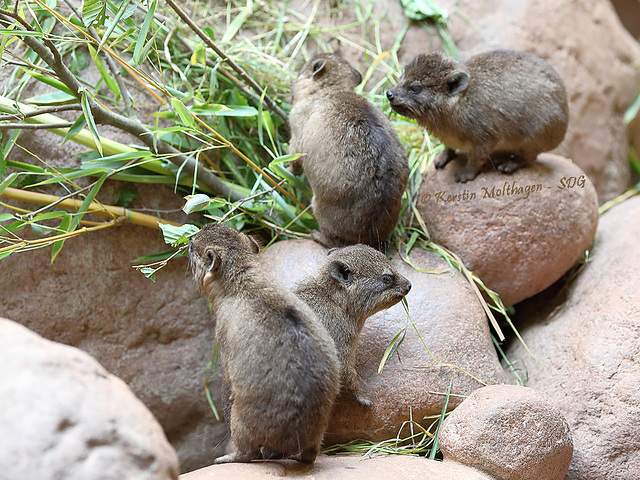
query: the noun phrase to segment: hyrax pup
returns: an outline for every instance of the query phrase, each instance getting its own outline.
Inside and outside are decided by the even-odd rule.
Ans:
[[[411,288],[411,283],[395,269],[385,255],[370,247],[361,244],[330,250],[326,261],[315,275],[301,281],[294,287],[294,292],[307,303],[320,319],[335,342],[341,366],[341,377],[342,391],[352,396],[362,405],[370,406],[371,402],[365,394],[355,368],[357,340],[367,318],[380,311],[388,308],[401,301]]]
[[[499,50],[479,54],[462,63],[437,52],[419,55],[407,64],[398,84],[386,93],[391,107],[400,114],[415,119],[443,142],[447,150],[436,161],[435,168],[442,168],[456,156],[456,150],[467,157],[467,165],[455,173],[455,181],[466,182],[475,178],[492,153],[497,153],[492,160],[501,161],[497,168],[507,174],[524,165],[533,163],[539,153],[554,149],[564,139],[568,122],[568,107],[565,88],[562,79],[548,63],[531,53],[506,50]]]
[[[296,174],[305,173],[313,192],[312,208],[320,230],[312,232],[312,239],[329,248],[361,243],[380,248],[397,223],[401,205],[401,198],[408,180],[408,166],[405,152],[392,126],[380,109],[353,91],[363,78],[349,63],[336,54],[322,54],[315,57],[303,66],[293,85],[293,102],[289,120],[291,131],[290,152],[307,154],[291,164],[291,171]]]
[[[219,343],[220,361],[229,390],[231,436],[238,452],[217,459],[215,463],[246,462],[262,457],[261,451],[268,452],[269,458],[287,457],[306,462],[313,462],[318,454],[334,401],[339,391],[339,365],[334,342],[310,308],[290,291],[266,279],[256,258],[257,246],[249,237],[223,225],[206,224],[189,243],[189,258],[195,282],[202,293],[209,298],[216,317],[216,339]]]

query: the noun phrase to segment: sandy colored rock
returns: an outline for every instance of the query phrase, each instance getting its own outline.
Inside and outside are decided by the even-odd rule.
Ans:
[[[396,437],[403,422],[411,418],[428,426],[432,421],[421,421],[422,417],[440,413],[444,403],[444,397],[434,392],[447,392],[449,381],[453,381],[452,393],[467,395],[482,385],[474,378],[450,366],[454,365],[488,384],[502,383],[506,379],[490,339],[486,317],[478,300],[460,273],[453,275],[447,264],[436,254],[415,249],[410,254],[411,261],[420,267],[437,273],[420,272],[403,262],[396,253],[391,262],[413,285],[407,297],[411,318],[430,352],[441,364],[435,363],[408,320],[403,307],[399,304],[368,319],[361,334],[357,352],[358,363],[357,368],[363,380],[365,392],[373,402],[373,407],[363,407],[350,398],[339,397],[325,439],[325,444],[341,443],[357,439],[377,441]],[[327,251],[310,240],[295,240],[276,243],[261,255],[263,268],[276,280],[289,286],[315,270],[315,266],[324,260]],[[396,354],[388,360],[381,375],[376,372],[388,346],[396,335],[406,327],[406,335]],[[458,397],[452,397],[449,404],[456,405]],[[409,431],[406,427],[400,434],[409,437]]]
[[[110,374],[89,355],[77,349],[45,340],[17,323],[0,318],[0,421],[0,468],[2,478],[19,479],[111,480],[126,478],[132,480],[169,480],[178,478],[178,463],[177,456],[154,417],[121,380]]]
[[[460,165],[455,161],[442,170],[431,168],[422,184],[418,208],[434,241],[445,246],[458,254],[468,268],[476,273],[488,287],[499,293],[505,305],[512,305],[545,289],[559,278],[584,255],[584,251],[589,248],[595,233],[598,219],[596,191],[579,167],[564,158],[550,154],[542,154],[532,166],[520,169],[509,176],[493,170],[489,166],[473,181],[465,184],[455,183],[454,172]]]
[[[556,292],[556,296],[542,295],[522,304],[517,317],[520,333],[537,359],[538,367],[529,358],[521,345],[515,343],[506,351],[511,360],[521,359],[530,379],[527,385],[551,396],[562,410],[570,426],[574,443],[574,454],[566,480],[638,479],[640,475],[640,355],[640,254],[637,244],[640,233],[640,197],[635,197],[607,211],[601,219],[591,260],[573,282]]]
[[[494,480],[490,476],[472,468],[453,463],[448,463],[416,457],[400,455],[376,456],[371,459],[353,455],[344,455],[332,456],[320,455],[313,465],[306,465],[289,461],[265,462],[256,462],[249,464],[230,464],[213,466],[179,476],[179,480],[270,480],[276,477],[307,478],[311,480],[423,480],[428,477],[440,480]]]
[[[548,396],[532,389],[514,385],[495,385],[476,390],[447,417],[440,428],[439,441],[445,462],[452,461],[477,468],[500,480],[563,480],[571,460],[573,449],[569,427],[561,411]]]
[[[216,449],[226,434],[224,426],[216,422],[205,396],[205,368],[212,358],[214,321],[209,311],[206,299],[202,298],[187,275],[186,259],[178,259],[159,272],[155,284],[131,267],[131,259],[167,249],[160,232],[130,225],[123,225],[68,240],[52,265],[50,248],[15,254],[0,260],[0,312],[47,338],[83,349],[92,355],[111,372],[124,380],[153,413],[164,428],[168,438],[179,454],[183,468],[193,469],[208,465],[212,459],[223,453],[224,445]],[[218,405],[219,379],[215,376],[210,384],[210,389]],[[175,202],[181,205],[179,197]]]

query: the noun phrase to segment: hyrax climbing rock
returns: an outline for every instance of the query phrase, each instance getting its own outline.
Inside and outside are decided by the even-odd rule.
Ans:
[[[318,454],[334,401],[339,391],[339,365],[335,344],[316,316],[304,302],[282,286],[266,279],[256,258],[258,247],[249,237],[223,225],[207,224],[194,236],[189,245],[189,259],[195,282],[200,290],[210,301],[216,317],[216,339],[219,343],[220,360],[229,389],[231,437],[237,449],[236,453],[216,459],[216,463],[247,462],[265,456],[272,458],[288,457],[305,462],[313,462]]]
[[[305,173],[313,192],[312,208],[320,230],[312,232],[312,238],[326,247],[339,247],[351,244],[361,243],[380,248],[396,225],[401,207],[401,198],[407,183],[408,169],[406,154],[392,126],[380,109],[352,90],[361,82],[361,75],[346,61],[336,54],[321,54],[313,58],[303,66],[293,85],[293,104],[289,119],[291,131],[290,152],[306,154],[291,164],[291,171],[296,174]]]
[[[365,394],[355,368],[356,360],[355,356],[357,340],[367,318],[380,311],[388,308],[401,301],[411,288],[411,283],[394,268],[390,260],[380,252],[365,245],[359,244],[342,248],[329,250],[327,261],[321,266],[316,274],[301,281],[294,288],[294,292],[309,305],[324,325],[335,342],[341,366],[341,376],[342,392],[353,396],[362,405],[368,406],[372,403]]]
[[[447,150],[436,161],[435,168],[442,168],[458,154],[466,157],[466,166],[455,173],[455,181],[466,182],[475,178],[489,157],[501,172],[508,173],[524,165],[533,163],[539,153],[549,151],[561,143],[565,135],[569,117],[566,93],[562,79],[548,63],[531,53],[507,50],[498,50],[479,54],[464,62],[459,62],[438,52],[418,55],[407,64],[398,84],[387,92],[391,107],[400,114],[415,119],[443,142]]]

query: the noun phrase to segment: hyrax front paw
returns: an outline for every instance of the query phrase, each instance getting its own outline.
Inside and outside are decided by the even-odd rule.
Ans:
[[[454,177],[455,181],[461,183],[465,183],[472,180],[476,177],[478,173],[476,169],[472,167],[467,166],[455,172]]]

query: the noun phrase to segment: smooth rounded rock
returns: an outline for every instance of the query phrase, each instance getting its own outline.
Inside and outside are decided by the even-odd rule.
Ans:
[[[411,281],[412,288],[407,297],[412,324],[401,303],[366,320],[359,340],[357,355],[357,369],[363,380],[365,392],[373,402],[372,407],[363,407],[352,398],[338,397],[325,439],[325,444],[343,443],[358,439],[377,441],[410,435],[409,427],[400,428],[410,419],[427,426],[433,422],[422,418],[426,416],[439,414],[443,408],[445,395],[452,381],[452,395],[448,405],[453,406],[460,402],[458,395],[466,395],[486,384],[504,383],[506,379],[491,341],[487,319],[479,301],[462,275],[453,271],[443,259],[434,253],[415,249],[410,254],[410,262],[426,271],[416,270],[394,253],[392,261],[399,272]],[[290,240],[276,243],[261,254],[263,268],[274,280],[289,286],[315,271],[326,256],[326,250],[313,242],[306,240]],[[395,354],[388,359],[381,374],[377,371],[387,348],[400,332],[405,332],[403,340]]]
[[[354,455],[340,455],[334,456],[320,455],[313,465],[297,463],[293,461],[255,462],[248,464],[227,464],[211,466],[179,476],[179,480],[271,480],[278,477],[306,478],[313,480],[422,480],[428,478],[443,480],[494,480],[489,475],[469,467],[462,465],[403,455],[387,455],[362,458]]]
[[[505,305],[512,305],[540,292],[556,281],[584,256],[594,237],[598,220],[598,201],[594,187],[579,167],[568,160],[553,154],[542,154],[534,164],[508,175],[496,171],[489,165],[470,183],[457,183],[454,179],[454,171],[461,166],[454,160],[441,171],[431,167],[422,184],[418,208],[433,240],[458,254],[468,269],[475,272],[487,286],[498,293]]]
[[[440,428],[439,441],[445,462],[453,461],[482,470],[499,480],[562,480],[567,472],[573,451],[572,440],[567,422],[561,411],[548,396],[532,389],[514,385],[495,385],[476,390],[447,417]]]
[[[637,245],[640,234],[640,197],[633,197],[605,213],[601,218],[590,261],[569,285],[560,286],[554,296],[546,293],[522,303],[517,316],[519,331],[537,360],[537,364],[533,362],[520,343],[515,343],[506,350],[511,361],[517,360],[529,376],[528,385],[551,396],[562,410],[570,426],[574,444],[574,454],[566,479],[574,480],[640,479],[640,346],[640,250]]]
[[[150,412],[133,394],[123,381],[110,374],[93,358],[77,349],[46,340],[17,323],[0,318],[0,439],[0,477],[8,479],[69,480],[170,480],[178,478],[178,460],[161,427]]]

